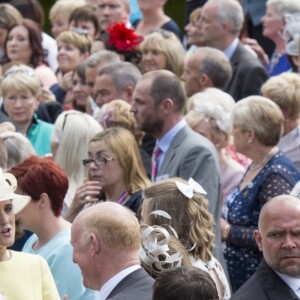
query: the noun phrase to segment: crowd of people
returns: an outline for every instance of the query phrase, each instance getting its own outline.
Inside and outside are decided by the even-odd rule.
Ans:
[[[0,299],[9,300],[90,300],[123,299],[158,300],[163,299],[244,300],[256,298],[262,300],[300,299],[300,66],[300,2],[293,0],[220,0],[186,1],[185,33],[165,11],[166,0],[56,0],[46,17],[40,0],[22,1],[10,0],[0,4],[0,254]],[[50,20],[51,35],[44,32],[45,17]]]

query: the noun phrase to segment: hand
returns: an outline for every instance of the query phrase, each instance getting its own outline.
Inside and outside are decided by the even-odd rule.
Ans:
[[[72,222],[77,215],[85,206],[89,206],[94,204],[98,202],[98,197],[102,189],[99,182],[97,181],[85,181],[77,190],[74,198],[68,210],[65,215],[65,219],[71,222]]]
[[[54,102],[56,101],[56,97],[55,96],[51,91],[46,89],[46,88],[43,87],[42,90],[41,94],[40,101],[41,102],[45,103]]]
[[[248,45],[253,49],[264,66],[268,65],[269,64],[269,60],[268,56],[265,52],[264,50],[255,39],[247,38],[243,38],[242,42],[247,45]]]
[[[73,85],[73,71],[71,71],[65,74],[60,78],[58,83],[59,85],[63,90],[67,92],[68,91],[72,89]]]
[[[221,235],[222,241],[226,241],[228,238],[230,232],[231,226],[225,219],[221,218],[220,225],[221,231]]]

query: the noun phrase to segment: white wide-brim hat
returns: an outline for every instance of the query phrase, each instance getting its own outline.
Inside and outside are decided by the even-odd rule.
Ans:
[[[17,181],[14,175],[9,173],[3,173],[1,167],[0,169],[0,201],[12,200],[14,213],[16,214],[22,211],[30,201],[32,197],[16,194],[14,192],[17,187]]]

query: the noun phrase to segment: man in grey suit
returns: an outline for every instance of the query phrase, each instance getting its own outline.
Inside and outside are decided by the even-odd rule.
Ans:
[[[71,243],[73,246],[73,261],[78,264],[81,269],[83,277],[83,285],[94,290],[100,290],[100,296],[98,300],[112,299],[115,300],[129,300],[133,299],[148,300],[152,299],[152,288],[154,280],[140,265],[138,254],[140,246],[140,227],[137,219],[133,213],[125,207],[119,204],[111,202],[103,202],[88,208],[79,213],[72,224],[71,233]]]
[[[158,70],[145,73],[138,82],[134,91],[134,102],[131,109],[135,115],[139,129],[149,133],[158,141],[156,143],[162,152],[158,158],[157,167],[158,171],[155,177],[155,181],[177,176],[187,180],[192,178],[204,187],[207,193],[207,197],[209,201],[209,209],[213,216],[216,224],[216,249],[215,254],[217,258],[222,260],[220,230],[220,215],[221,211],[220,190],[220,177],[219,170],[215,148],[209,140],[192,130],[187,124],[183,117],[183,112],[185,100],[185,95],[180,80],[171,72],[164,70]]]
[[[228,93],[237,101],[251,95],[259,95],[261,85],[267,80],[268,76],[266,71],[256,56],[245,48],[239,40],[238,37],[243,25],[244,17],[243,9],[238,0],[208,0],[203,7],[201,15],[197,23],[199,30],[199,37],[203,45],[216,48],[222,50],[231,62],[233,75],[230,81],[227,85],[224,91]]]
[[[260,229],[254,231],[255,240],[264,257],[256,272],[233,296],[230,300],[250,300],[254,299],[265,300],[300,300],[300,199],[289,195],[280,195],[268,201],[263,207],[260,214],[258,227]]]

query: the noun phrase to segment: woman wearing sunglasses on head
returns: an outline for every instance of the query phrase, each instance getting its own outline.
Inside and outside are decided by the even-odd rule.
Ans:
[[[114,127],[105,130],[99,133],[92,138],[88,147],[88,158],[83,160],[83,164],[88,168],[88,179],[78,188],[74,199],[65,217],[72,221],[82,208],[87,205],[91,205],[99,201],[112,201],[128,207],[135,212],[139,209],[142,197],[142,190],[150,183],[147,177],[146,173],[142,164],[138,146],[134,136],[126,129],[118,127]]]
[[[0,88],[1,94],[3,98],[3,103],[5,111],[18,130],[18,131],[27,136],[38,155],[41,156],[51,152],[50,141],[53,129],[53,125],[40,120],[35,113],[39,105],[39,99],[42,91],[40,82],[35,70],[25,65],[14,65],[4,73]]]

